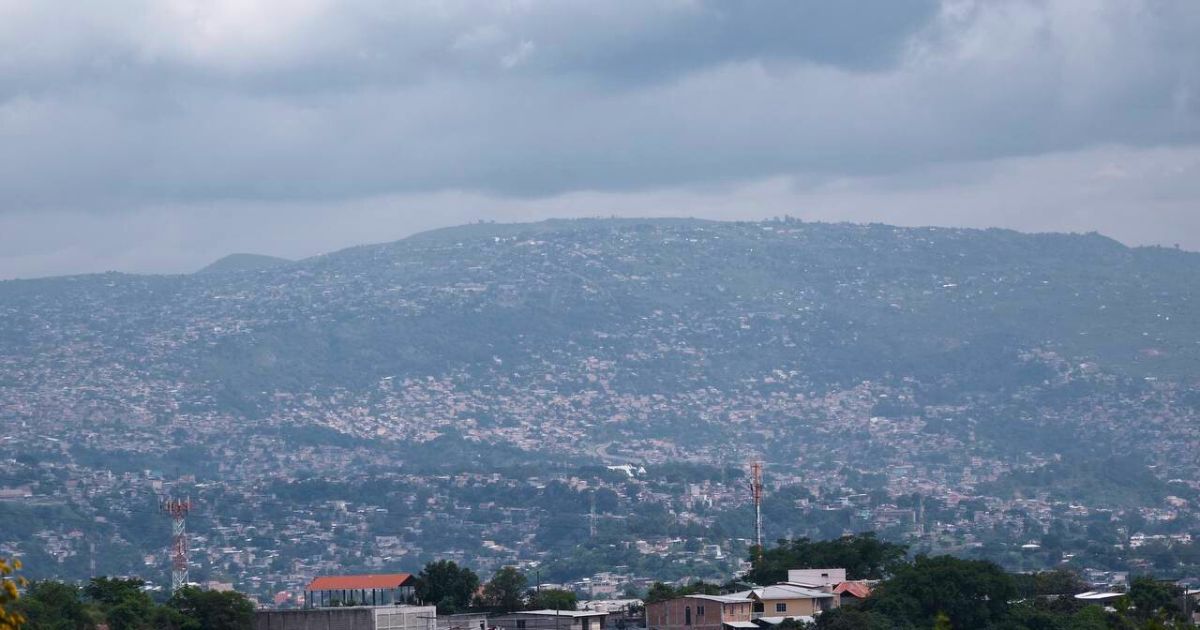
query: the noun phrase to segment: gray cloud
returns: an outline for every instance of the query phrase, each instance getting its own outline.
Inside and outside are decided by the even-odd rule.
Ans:
[[[214,219],[212,208],[238,208],[238,217],[294,212],[297,233],[334,221],[339,210],[387,200],[440,199],[438,212],[451,212],[448,199],[494,208],[572,200],[591,193],[614,199],[657,199],[661,191],[702,204],[712,186],[744,194],[762,181],[805,182],[810,191],[855,182],[855,190],[890,185],[894,208],[882,219],[906,223],[941,214],[899,202],[919,198],[930,208],[959,189],[929,182],[930,173],[990,173],[995,164],[1050,155],[1089,155],[1099,147],[1136,156],[1163,146],[1185,151],[1200,139],[1200,5],[1188,0],[1125,2],[1022,1],[718,2],[666,0],[619,3],[284,1],[159,2],[123,0],[99,5],[27,1],[0,5],[0,216],[17,233],[67,220],[104,232],[104,225],[189,225],[233,225],[244,219]],[[38,252],[0,254],[0,276],[59,270],[87,270],[87,255],[49,229]],[[95,263],[131,269],[152,269],[154,256],[128,258],[93,252]],[[1007,215],[978,198],[973,223],[1002,222]],[[432,222],[399,209],[390,224],[418,228]],[[1142,196],[1128,202],[1154,208],[1163,191],[1138,188]],[[159,252],[160,267],[176,268],[184,262]]]

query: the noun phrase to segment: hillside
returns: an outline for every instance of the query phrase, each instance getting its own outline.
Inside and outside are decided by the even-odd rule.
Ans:
[[[681,453],[710,438],[737,430],[783,435],[829,414],[811,401],[854,391],[877,416],[919,418],[926,431],[966,431],[938,416],[946,409],[970,409],[974,438],[1006,434],[1017,422],[1036,427],[993,448],[1078,448],[1069,429],[1045,425],[1047,412],[1149,386],[1193,388],[1200,371],[1199,255],[1160,248],[1129,248],[1099,235],[1021,234],[1009,231],[814,224],[796,222],[726,223],[686,220],[578,220],[527,224],[477,224],[427,233],[394,243],[358,247],[281,266],[255,264],[257,273],[155,277],[112,274],[0,283],[4,421],[46,424],[157,422],[187,433],[199,430],[190,415],[249,429],[312,423],[360,438],[417,441],[464,433],[519,448],[577,452],[579,435],[601,443],[664,439]],[[1017,400],[1025,407],[1014,416],[987,419]],[[1108,439],[1121,433],[1119,424],[1098,431]],[[707,448],[694,457],[723,458]]]
[[[1073,548],[1076,560],[1126,566],[1110,552],[1126,532],[1170,533],[1195,530],[1200,493],[1198,359],[1200,255],[1171,250],[1126,247],[1098,235],[1029,235],[1016,232],[772,222],[589,220],[516,225],[474,224],[253,271],[169,276],[95,275],[0,283],[0,438],[13,458],[0,470],[0,487],[21,498],[0,501],[0,517],[19,526],[0,535],[0,546],[24,553],[42,577],[86,578],[92,558],[110,575],[137,572],[167,544],[168,525],[155,509],[161,492],[191,496],[199,506],[187,526],[204,540],[195,575],[233,576],[259,593],[300,587],[318,565],[346,571],[414,570],[427,560],[461,553],[476,567],[551,557],[544,574],[567,580],[619,565],[656,577],[726,576],[752,528],[742,467],[750,457],[765,460],[769,485],[763,515],[769,539],[787,535],[829,537],[867,529],[929,549],[985,554],[1018,569],[1058,565],[1062,557],[1021,552],[1021,545],[1053,532],[1054,550]],[[648,554],[620,542],[633,540],[722,546],[721,558]],[[644,463],[646,474],[627,475],[598,465]],[[223,552],[227,547],[252,550],[245,561]]]
[[[218,273],[244,271],[256,271],[273,268],[291,263],[288,259],[258,254],[242,253],[236,253],[225,256],[201,269],[195,273]]]

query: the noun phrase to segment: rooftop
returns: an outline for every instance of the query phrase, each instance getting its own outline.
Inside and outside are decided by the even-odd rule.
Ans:
[[[413,576],[408,573],[397,573],[393,574],[372,574],[333,576],[319,576],[313,579],[307,587],[305,591],[378,589],[390,589],[405,586],[410,586],[414,580]]]

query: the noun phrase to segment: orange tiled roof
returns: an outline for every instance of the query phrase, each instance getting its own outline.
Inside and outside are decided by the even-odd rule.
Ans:
[[[833,589],[833,593],[845,593],[858,598],[864,598],[869,596],[871,591],[870,587],[866,584],[860,581],[847,581],[839,584]]]
[[[321,576],[314,578],[305,591],[340,590],[371,589],[388,589],[411,585],[414,577],[408,573],[397,573],[395,574],[376,574],[333,576]]]

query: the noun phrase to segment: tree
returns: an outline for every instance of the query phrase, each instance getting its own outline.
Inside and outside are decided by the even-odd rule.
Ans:
[[[253,627],[254,605],[250,600],[240,593],[233,591],[222,591],[204,590],[193,587],[186,587],[175,593],[168,602],[167,607],[177,610],[184,619],[182,630],[248,630]]]
[[[110,630],[141,630],[152,627],[157,608],[143,589],[144,581],[136,578],[131,579],[99,577],[92,579],[84,589],[85,596],[98,606]]]
[[[1108,621],[1109,613],[1099,606],[1094,605],[1090,606],[1085,606],[1072,616],[1067,625],[1070,630],[1107,630],[1111,627]]]
[[[527,581],[526,577],[514,567],[506,566],[499,570],[485,586],[483,592],[483,605],[493,610],[503,612],[509,612],[522,609]]]
[[[644,599],[645,603],[654,603],[671,599],[676,597],[675,589],[668,585],[661,582],[654,582],[649,588]]]
[[[0,630],[15,629],[20,628],[25,620],[24,616],[14,609],[16,604],[20,597],[18,588],[26,584],[25,579],[19,576],[12,577],[16,571],[20,570],[22,566],[20,560],[14,559],[10,561],[0,558]]]
[[[1064,569],[1038,572],[1035,576],[1036,595],[1074,595],[1088,590],[1088,585],[1074,572]]]
[[[92,626],[93,621],[82,599],[80,589],[73,585],[52,581],[32,582],[18,604],[26,619],[24,630],[83,630]]]
[[[1145,620],[1154,618],[1171,619],[1179,616],[1179,608],[1176,602],[1181,594],[1177,588],[1170,584],[1159,582],[1148,576],[1141,576],[1133,579],[1129,589],[1128,596],[1133,606],[1135,615],[1140,619]]]
[[[479,577],[468,567],[459,567],[454,561],[438,560],[439,561],[427,563],[418,575],[415,589],[417,597],[422,601],[436,606],[439,614],[451,614],[467,610],[479,586]]]
[[[888,618],[882,615],[846,607],[841,607],[824,612],[816,618],[815,630],[891,630],[893,625]]]
[[[531,597],[528,605],[528,609],[533,610],[541,610],[546,609],[572,611],[576,610],[577,602],[577,598],[574,592],[562,589],[542,589]]]
[[[951,556],[918,556],[913,563],[897,567],[893,576],[881,584],[863,604],[866,610],[883,613],[897,623],[905,623],[920,627],[932,627],[939,614],[945,614],[954,628],[982,628],[1001,621],[1008,615],[1009,601],[1017,597],[1014,580],[998,566],[990,562],[959,559]]]
[[[649,589],[645,599],[645,603],[653,603],[687,595],[699,594],[710,595],[717,595],[721,593],[721,586],[703,581],[695,581],[675,589],[669,585],[659,582],[653,583]]]
[[[747,579],[758,584],[768,584],[786,581],[788,569],[839,567],[846,568],[848,579],[881,579],[887,576],[893,567],[903,560],[907,552],[907,546],[879,540],[873,532],[851,536],[844,536],[834,540],[814,542],[807,538],[780,540],[775,548],[759,551],[757,547],[752,548],[750,559],[754,566],[747,575]]]

